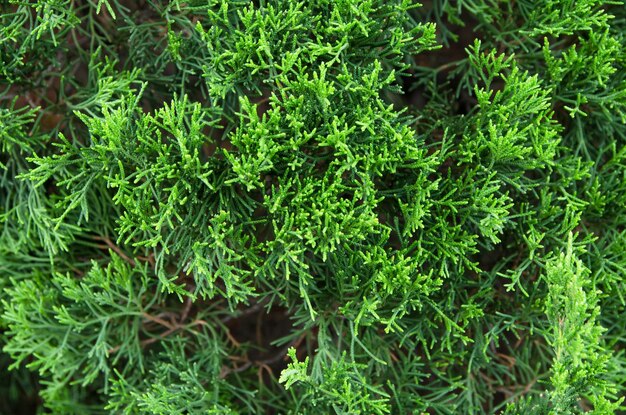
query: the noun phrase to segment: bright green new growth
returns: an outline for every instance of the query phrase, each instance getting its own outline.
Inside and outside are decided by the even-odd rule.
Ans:
[[[536,414],[617,413],[623,410],[626,254],[626,9],[621,2],[552,0],[504,2],[436,0],[422,6],[407,0],[223,1],[37,0],[0,2],[0,345],[0,369],[9,371],[0,382],[0,412],[83,414],[115,413],[134,414]]]
[[[617,409],[617,405],[611,404],[606,397],[607,392],[616,392],[609,389],[603,377],[606,370],[605,366],[610,356],[601,346],[602,327],[594,323],[600,311],[596,304],[595,292],[589,290],[589,272],[579,260],[573,256],[571,243],[570,241],[567,253],[547,263],[547,279],[549,287],[549,295],[546,301],[546,312],[553,327],[552,338],[550,342],[555,351],[551,382],[555,386],[550,398],[554,406],[553,412],[566,412],[572,405],[576,396],[580,394],[587,394],[597,413],[611,412]]]

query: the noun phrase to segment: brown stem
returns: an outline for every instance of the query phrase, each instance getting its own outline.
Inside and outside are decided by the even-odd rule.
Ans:
[[[179,324],[175,324],[175,325],[168,322],[157,316],[152,316],[146,313],[143,313],[142,316],[147,320],[154,322],[163,326],[171,330],[172,329],[177,329],[181,327]]]
[[[103,242],[119,256],[135,268],[136,264],[134,260],[126,255],[122,250],[107,237],[105,236],[93,236],[93,240],[98,240]]]

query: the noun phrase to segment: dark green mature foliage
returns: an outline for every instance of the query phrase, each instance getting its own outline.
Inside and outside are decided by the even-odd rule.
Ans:
[[[226,1],[0,0],[0,301],[0,371],[0,413],[122,414],[536,414],[617,413],[624,410],[626,318],[626,8],[621,1],[570,0],[464,1],[432,0],[423,5],[407,0]]]

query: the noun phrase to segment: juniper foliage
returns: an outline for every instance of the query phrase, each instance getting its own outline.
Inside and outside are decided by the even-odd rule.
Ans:
[[[523,0],[433,0],[421,5],[409,0],[330,1],[242,0],[173,1],[77,0],[0,1],[0,371],[0,412],[78,414],[443,414],[470,413],[535,414],[618,413],[624,410],[626,230],[626,8],[621,1]]]

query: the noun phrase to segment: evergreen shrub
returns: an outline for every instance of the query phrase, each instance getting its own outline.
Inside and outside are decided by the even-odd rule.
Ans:
[[[534,414],[621,413],[626,385],[626,6],[620,1],[572,0],[409,0],[0,0],[0,347],[0,411],[5,414]]]

